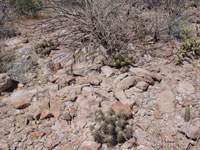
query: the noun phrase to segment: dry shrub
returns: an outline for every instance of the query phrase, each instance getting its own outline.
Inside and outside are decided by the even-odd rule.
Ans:
[[[150,27],[151,31],[154,36],[154,40],[156,41],[160,38],[164,38],[163,37],[168,39],[170,37],[181,38],[180,35],[182,31],[182,25],[186,23],[186,19],[189,15],[187,9],[187,5],[188,0],[141,0],[143,1],[142,3],[143,7],[148,9],[147,11],[151,12],[151,11],[155,14],[151,15],[153,16],[150,20]]]
[[[61,29],[66,29],[69,27],[66,33],[62,33],[63,40],[68,41],[72,41],[67,44],[74,47],[72,48],[78,48],[83,47],[83,44],[87,44],[91,43],[101,45],[106,49],[108,54],[110,54],[113,52],[123,50],[127,50],[128,43],[135,41],[141,38],[142,39],[145,34],[145,25],[143,19],[140,15],[141,12],[139,8],[133,7],[135,2],[132,0],[96,0],[82,0],[78,1],[63,0],[59,2],[52,0],[48,0],[48,5],[47,7],[53,9],[54,15],[52,19],[53,23],[49,27],[54,30]]]
[[[6,0],[0,0],[0,39],[5,38],[9,38],[17,35],[16,34],[16,33],[13,27],[7,25],[8,22],[12,15],[11,16],[10,11],[9,2]]]
[[[13,51],[8,50],[4,50],[4,46],[1,42],[0,44],[0,73],[2,73],[7,72],[7,68],[10,63],[15,59],[15,55],[14,55]]]

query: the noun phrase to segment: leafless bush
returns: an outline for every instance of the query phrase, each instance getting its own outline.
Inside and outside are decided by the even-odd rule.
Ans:
[[[176,37],[180,37],[180,33],[182,29],[181,30],[181,25],[183,25],[183,23],[188,16],[188,15],[186,12],[187,8],[186,7],[186,2],[189,0],[143,0],[143,4],[150,10],[148,11],[154,11],[154,17],[151,19],[153,23],[151,23],[151,32],[153,32],[155,41],[158,39],[158,36],[163,36],[167,37],[171,36]]]
[[[6,22],[8,22],[11,17],[11,12],[10,14],[11,8],[10,10],[9,4],[7,0],[0,0],[0,39],[4,38],[11,37],[15,36],[16,34],[15,30],[12,28],[10,28],[6,26]]]
[[[83,44],[94,43],[104,46],[107,50],[108,54],[110,54],[114,51],[127,50],[128,43],[132,42],[140,38],[142,39],[145,34],[145,25],[142,18],[140,16],[141,11],[138,10],[138,8],[132,6],[136,3],[134,0],[117,0],[119,1],[111,0],[78,0],[80,1],[66,0],[58,1],[52,0],[48,0],[48,5],[47,7],[52,9],[54,13],[54,17],[53,18],[54,22],[51,26],[54,30],[59,29],[64,29],[68,28],[69,33],[63,34],[65,40],[77,41],[76,46],[79,47]]]

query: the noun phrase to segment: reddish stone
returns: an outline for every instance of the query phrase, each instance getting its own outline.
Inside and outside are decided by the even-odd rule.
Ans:
[[[41,121],[42,120],[48,118],[53,117],[53,114],[49,111],[51,110],[43,110],[40,116]]]
[[[31,136],[36,137],[41,137],[46,134],[44,133],[46,132],[40,131],[36,131],[34,132],[33,133],[32,131]]]
[[[128,104],[124,104],[120,102],[117,102],[115,103],[111,106],[112,108],[115,112],[117,114],[121,112],[124,112],[127,117],[131,117],[132,115],[132,111],[129,106]]]

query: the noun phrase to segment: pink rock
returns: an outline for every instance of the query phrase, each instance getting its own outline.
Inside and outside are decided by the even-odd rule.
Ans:
[[[130,108],[132,108],[135,103],[135,100],[133,99],[128,99],[125,93],[121,90],[115,90],[114,92],[114,96],[122,103],[126,105],[126,104],[129,105]]]
[[[61,100],[55,97],[50,97],[50,111],[56,119],[58,119],[60,115],[61,111],[61,107],[62,105]]]
[[[101,66],[101,71],[106,77],[110,77],[113,73],[114,72],[112,68],[108,66],[103,66],[102,68]]]
[[[156,107],[159,112],[164,113],[173,113],[175,109],[175,98],[173,93],[171,92],[173,91],[167,90],[166,90],[162,92],[161,93],[158,98],[156,102]]]
[[[123,90],[117,89],[116,88],[113,92],[114,96],[120,101],[124,99],[128,99],[127,98]]]
[[[155,83],[151,76],[147,75],[143,76],[145,82],[146,82],[153,86]]]
[[[42,120],[48,118],[53,117],[53,115],[50,110],[43,110],[40,116],[41,121]]]
[[[119,75],[113,80],[113,84],[116,84],[123,79],[128,76],[128,73],[124,73]]]
[[[46,134],[45,133],[44,131],[34,131],[36,132],[32,132],[31,135],[31,136],[36,137],[41,137]]]
[[[135,95],[136,91],[135,92],[134,87],[131,88],[126,90],[125,89],[125,93],[127,97],[132,97],[130,96]]]
[[[141,91],[146,91],[148,89],[149,85],[147,82],[143,81],[139,82],[134,86],[137,88],[143,90]]]
[[[137,93],[142,93],[143,91],[143,90],[136,87],[133,87],[132,90]]]
[[[25,99],[26,100],[21,100],[18,102],[13,103],[14,108],[19,109],[23,109],[29,106],[30,105],[30,101]]]
[[[10,101],[13,106],[14,107],[18,109],[23,109],[29,106],[33,96],[37,93],[37,90],[22,90],[15,92],[9,97]]]
[[[90,84],[95,85],[99,85],[102,81],[102,79],[96,74],[92,73],[88,75],[88,79]]]
[[[84,141],[81,145],[79,149],[77,150],[99,150],[101,146],[102,145],[93,141]]]
[[[101,89],[98,89],[94,90],[96,94],[102,97],[104,97],[108,99],[110,98],[110,94],[106,91]]]
[[[131,117],[132,115],[132,111],[129,106],[129,105],[121,103],[122,102],[116,102],[111,106],[112,108],[115,112],[117,114],[121,112],[124,112],[127,117]]]
[[[116,86],[116,88],[123,90],[125,90],[129,88],[131,86],[135,85],[137,83],[136,79],[132,76],[128,76],[130,77],[127,77],[120,81]]]
[[[82,127],[86,122],[93,120],[95,115],[94,115],[96,111],[99,107],[100,101],[98,99],[87,97],[89,98],[83,97],[82,95],[78,97],[75,103],[75,107],[77,107],[77,117],[75,117],[76,121],[77,124]]]
[[[149,74],[153,79],[155,81],[161,82],[162,79],[161,76],[160,77],[157,73],[151,72]]]

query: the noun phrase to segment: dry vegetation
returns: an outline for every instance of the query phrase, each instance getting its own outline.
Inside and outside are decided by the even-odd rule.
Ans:
[[[149,53],[149,50],[155,49],[155,44],[158,42],[168,42],[175,39],[181,40],[184,42],[185,38],[183,37],[184,29],[188,22],[189,12],[190,7],[199,7],[198,2],[193,2],[186,0],[110,0],[59,0],[61,1],[53,0],[42,1],[36,0],[26,0],[22,1],[16,0],[1,0],[0,9],[2,15],[0,17],[0,29],[1,37],[11,37],[17,34],[11,29],[5,29],[5,22],[8,22],[12,17],[21,16],[30,17],[30,16],[38,18],[41,14],[45,15],[48,19],[43,19],[41,23],[49,24],[41,29],[47,32],[49,32],[62,30],[62,33],[58,35],[61,44],[64,44],[75,52],[79,48],[87,47],[92,44],[95,50],[102,45],[106,50],[106,56],[108,57],[115,53],[122,51],[125,53],[130,53],[129,44],[133,44],[136,48],[141,50],[141,53]],[[199,54],[199,49],[195,50],[195,54]],[[134,54],[134,51],[130,52]],[[181,64],[180,62],[175,64]],[[184,60],[182,59],[177,62]]]

